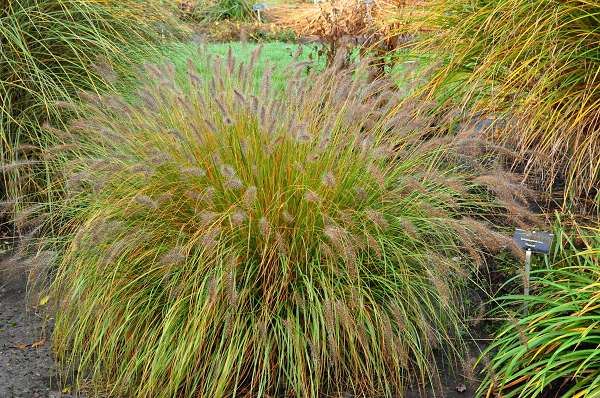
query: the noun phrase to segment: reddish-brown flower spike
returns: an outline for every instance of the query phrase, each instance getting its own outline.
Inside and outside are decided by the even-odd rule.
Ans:
[[[311,190],[309,190],[305,193],[304,198],[305,200],[310,203],[319,203],[321,199],[319,195],[313,191]]]
[[[160,260],[162,264],[167,265],[175,265],[181,263],[186,260],[186,256],[181,248],[175,247],[170,250],[162,256]]]
[[[336,184],[336,179],[332,171],[328,171],[324,173],[322,177],[322,184],[329,188],[334,188]]]
[[[251,186],[246,189],[246,190],[243,196],[242,200],[244,204],[248,208],[253,206],[257,198],[257,189],[255,186]]]
[[[138,195],[134,198],[137,203],[138,203],[144,206],[155,210],[159,207],[158,203],[151,199],[149,196],[145,195]]]

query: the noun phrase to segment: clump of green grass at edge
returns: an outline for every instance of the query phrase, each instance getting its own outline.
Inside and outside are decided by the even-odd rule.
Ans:
[[[523,157],[526,171],[535,172],[541,168],[549,186],[564,187],[565,199],[589,198],[591,208],[600,204],[598,189],[600,183],[600,48],[600,2],[580,0],[564,2],[556,1],[499,0],[480,2],[465,0],[437,0],[428,6],[428,25],[434,31],[417,44],[415,53],[430,56],[434,53],[441,66],[425,86],[426,91],[447,99],[447,104],[459,104],[473,110],[511,119],[510,127],[494,129],[494,139],[515,146]]]
[[[3,188],[0,188],[0,195],[16,196],[33,191],[38,193],[43,189],[46,179],[44,166],[39,151],[59,140],[51,132],[42,130],[41,125],[48,120],[56,126],[65,120],[65,111],[56,103],[74,100],[79,90],[101,91],[108,88],[116,76],[104,76],[107,80],[101,78],[93,65],[103,68],[105,64],[110,64],[116,74],[126,74],[131,66],[129,52],[142,50],[147,53],[150,48],[147,44],[160,42],[159,24],[167,26],[169,15],[157,2],[139,2],[135,0],[98,2],[78,0],[15,0],[0,2],[0,158],[2,162]],[[29,178],[30,174],[42,174],[35,179]]]
[[[600,395],[600,263],[600,228],[576,226],[575,232],[569,231],[559,223],[556,229],[557,245],[546,268],[533,273],[532,285],[537,287],[531,296],[507,296],[500,300],[503,309],[521,309],[525,302],[529,307],[529,315],[521,318],[517,316],[499,333],[484,355],[489,357],[489,367],[487,375],[479,390],[480,396],[529,397],[558,396],[567,398],[574,397],[595,397]]]
[[[134,106],[114,96],[93,99],[85,108],[87,118],[74,122],[69,132],[78,147],[55,159],[56,181],[68,193],[49,215],[56,234],[40,242],[56,260],[49,294],[56,306],[53,346],[63,375],[73,377],[77,386],[112,396],[158,397],[291,395],[301,397],[348,391],[388,396],[401,395],[410,383],[422,389],[438,381],[434,352],[451,361],[462,350],[460,290],[473,264],[464,252],[474,253],[483,236],[504,239],[480,221],[461,217],[465,213],[485,216],[497,210],[490,201],[474,193],[478,188],[464,176],[438,162],[445,148],[423,151],[385,117],[389,82],[363,82],[364,73],[331,69],[301,78],[303,68],[290,67],[283,93],[273,88],[269,70],[265,71],[259,88],[251,84],[258,51],[243,65],[230,57],[213,62],[210,76],[201,76],[193,62],[189,60],[185,83],[177,84],[175,65],[146,66],[146,75],[153,79],[140,89]]]

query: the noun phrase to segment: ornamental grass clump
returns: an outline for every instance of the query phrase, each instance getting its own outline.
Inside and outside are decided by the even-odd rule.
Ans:
[[[461,349],[461,308],[456,302],[471,266],[457,239],[457,230],[472,251],[485,223],[471,218],[462,221],[461,212],[482,213],[494,210],[485,199],[470,193],[473,185],[450,169],[437,164],[439,148],[423,153],[380,115],[392,97],[384,82],[365,82],[366,73],[333,69],[301,77],[302,65],[291,67],[285,90],[274,90],[267,70],[258,88],[252,81],[254,55],[249,64],[238,63],[231,57],[213,62],[210,77],[200,77],[191,61],[184,81],[177,82],[173,65],[147,65],[145,74],[153,79],[138,91],[138,100],[132,104],[114,97],[95,97],[84,107],[89,117],[74,122],[68,134],[78,137],[79,145],[55,158],[56,175],[66,191],[64,201],[54,204],[50,215],[55,235],[41,242],[58,253],[49,293],[56,306],[53,342],[63,374],[74,376],[77,384],[111,396],[151,397],[292,396],[304,397],[345,392],[391,396],[402,393],[409,384],[422,389],[438,380],[434,356],[452,359]]]
[[[485,354],[490,356],[488,374],[479,391],[481,396],[526,397],[595,397],[600,395],[600,263],[600,229],[596,228],[580,228],[575,240],[566,236],[554,253],[551,267],[533,273],[532,284],[538,287],[532,296],[510,296],[504,298],[504,303],[509,307],[521,308],[524,301],[529,305],[529,315],[512,321],[498,335]]]
[[[437,0],[431,4],[430,24],[435,28],[433,34],[419,44],[419,51],[431,55],[432,51],[445,63],[426,86],[427,90],[453,102],[468,106],[476,112],[488,113],[500,119],[511,120],[509,126],[497,122],[491,134],[496,140],[513,145],[526,160],[520,160],[519,166],[529,172],[543,168],[547,186],[564,191],[566,198],[589,198],[597,206],[599,198],[600,174],[600,14],[600,0],[555,1],[499,0],[488,1],[454,0]]]

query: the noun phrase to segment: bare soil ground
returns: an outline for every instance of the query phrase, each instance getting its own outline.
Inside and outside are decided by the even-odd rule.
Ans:
[[[25,398],[48,397],[57,398],[63,396],[56,389],[56,381],[53,381],[54,375],[54,365],[51,355],[43,320],[40,315],[31,309],[27,308],[24,276],[0,281],[0,398]]]

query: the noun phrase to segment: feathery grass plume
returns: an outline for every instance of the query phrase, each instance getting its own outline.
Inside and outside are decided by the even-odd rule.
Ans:
[[[324,173],[322,178],[322,182],[326,187],[330,188],[334,188],[336,184],[336,179],[334,175],[331,171],[328,171]]]
[[[183,262],[187,259],[182,249],[178,247],[174,247],[176,248],[171,249],[160,258],[161,263],[165,265],[175,265]]]
[[[465,217],[460,222],[464,227],[466,231],[471,237],[471,241],[476,242],[476,246],[485,247],[489,253],[497,253],[502,250],[507,248],[512,240],[510,237],[504,235],[492,229],[492,227],[482,222],[469,217]]]
[[[198,217],[201,223],[202,227],[206,228],[207,227],[216,223],[216,222],[219,218],[219,213],[212,211],[207,210],[203,210],[198,213]]]
[[[367,200],[367,192],[364,188],[360,187],[355,187],[354,190],[356,196],[358,200],[363,201]]]
[[[509,316],[510,320],[504,328],[497,333],[493,342],[483,354],[482,359],[492,358],[486,365],[487,371],[479,390],[480,395],[501,395],[507,397],[544,397],[549,392],[553,395],[570,398],[574,397],[597,396],[600,392],[600,358],[598,354],[600,335],[600,269],[598,261],[600,257],[600,229],[595,225],[588,227],[576,225],[572,230],[559,220],[555,232],[556,236],[567,235],[566,240],[558,239],[550,260],[551,265],[532,272],[532,283],[538,286],[532,296],[506,296],[500,300],[502,312],[521,308],[525,301],[529,307],[529,314],[518,318]],[[578,236],[582,239],[581,247],[573,244]]]
[[[182,170],[182,173],[190,175],[197,177],[202,177],[206,176],[206,172],[204,169],[197,167],[190,167]]]
[[[259,228],[263,238],[268,239],[271,234],[271,226],[269,222],[265,217],[261,217],[258,222]]]
[[[400,225],[404,233],[408,235],[410,238],[415,239],[419,239],[419,233],[417,229],[413,223],[409,220],[407,219],[403,219],[401,220],[400,221]]]
[[[219,237],[221,233],[220,227],[216,226],[211,226],[207,231],[203,231],[200,237],[200,242],[201,246],[205,251],[209,252],[213,250],[217,246]]]
[[[231,220],[234,225],[239,226],[243,224],[247,219],[247,215],[243,210],[239,208],[235,210],[231,216]]]
[[[470,189],[459,193],[434,183],[418,194],[402,195],[398,180],[435,170],[441,177],[465,179],[436,156],[404,150],[389,163],[375,150],[385,145],[401,149],[410,144],[376,127],[368,131],[350,116],[358,104],[375,104],[383,97],[360,70],[340,70],[307,76],[299,93],[295,87],[268,90],[261,103],[282,102],[268,111],[282,139],[269,153],[272,136],[254,111],[234,105],[240,94],[249,99],[259,90],[220,70],[223,82],[218,104],[207,77],[180,92],[171,84],[146,86],[160,112],[148,112],[142,101],[133,101],[130,118],[122,118],[103,106],[86,105],[91,122],[79,136],[86,143],[72,153],[77,167],[70,166],[70,155],[53,159],[53,166],[68,178],[79,172],[107,180],[97,193],[83,183],[78,194],[56,205],[53,220],[60,220],[59,236],[41,242],[59,252],[55,279],[48,292],[59,304],[53,338],[61,372],[98,393],[109,392],[121,396],[177,397],[182,396],[323,396],[352,391],[358,395],[402,396],[408,386],[435,384],[435,359],[443,350],[450,361],[462,350],[462,308],[453,301],[463,285],[458,272],[444,272],[443,285],[430,275],[440,266],[431,261],[432,249],[444,260],[464,254],[456,233],[463,208],[484,217],[497,206]],[[74,235],[87,236],[102,221],[119,221],[119,228],[108,240],[93,246],[79,244]],[[108,137],[85,130],[107,125],[123,136],[123,144],[111,145]],[[117,170],[103,174],[94,166],[98,159],[116,159]],[[305,162],[326,134],[329,141],[315,161]],[[290,125],[305,125],[310,134],[300,143]],[[180,172],[189,168],[204,169],[203,178],[190,178]],[[153,169],[151,179],[130,170],[141,164]],[[231,112],[232,127],[219,122],[222,106]],[[234,177],[245,183],[246,189],[230,190],[226,182]],[[182,114],[178,95],[191,105],[193,112]],[[430,208],[440,208],[449,191],[453,197],[434,218]],[[406,233],[405,220],[415,224],[420,234]],[[171,159],[160,165],[153,164],[157,152]],[[398,360],[381,342],[397,346]],[[167,134],[173,129],[181,133],[177,141]],[[323,176],[332,175],[336,180],[323,184]],[[307,360],[316,354],[319,366]]]
[[[376,226],[381,229],[384,230],[389,226],[389,224],[382,213],[376,210],[372,209],[367,209],[365,213],[368,220]]]
[[[32,235],[36,233],[40,225],[44,223],[44,219],[49,216],[44,211],[44,206],[43,202],[38,204],[32,204],[21,208],[16,211],[13,220],[12,220],[19,233],[31,234]]]
[[[233,190],[241,190],[244,186],[243,182],[240,179],[236,178],[227,178],[225,182],[225,186],[230,189]]]
[[[148,196],[146,195],[137,195],[134,199],[139,204],[152,209],[156,210],[159,206],[157,202],[156,202]]]
[[[243,202],[245,206],[249,208],[253,206],[257,198],[257,194],[258,190],[256,186],[249,186],[244,193],[243,198]]]
[[[0,168],[0,172],[4,173],[8,173],[14,170],[26,169],[27,168],[31,166],[37,165],[41,163],[39,160],[22,160],[18,161],[15,161],[1,165]]]
[[[499,127],[479,125],[479,133],[495,142],[514,146],[526,162],[516,158],[514,163],[524,165],[527,172],[541,168],[548,174],[545,182],[546,188],[555,189],[564,181],[564,198],[588,197],[598,206],[597,188],[600,182],[600,49],[598,45],[600,17],[600,3],[596,0],[553,1],[497,0],[476,2],[469,0],[436,0],[431,3],[429,23],[431,34],[417,44],[417,53],[444,60],[424,86],[424,92],[440,99],[447,105],[455,103],[472,111],[476,118],[487,117],[509,119],[513,126]]]
[[[294,221],[294,217],[286,210],[284,210],[281,214],[282,220],[287,224],[292,224]]]
[[[71,150],[76,149],[76,146],[73,144],[60,144],[58,145],[54,145],[49,147],[44,150],[42,155],[41,158],[43,159],[47,159],[52,157],[59,156],[65,152]]]
[[[112,238],[117,235],[122,227],[122,223],[116,220],[100,220],[99,222],[95,223],[93,227],[89,236],[89,243],[90,247],[101,244]],[[80,230],[80,233],[84,233],[85,230]]]

